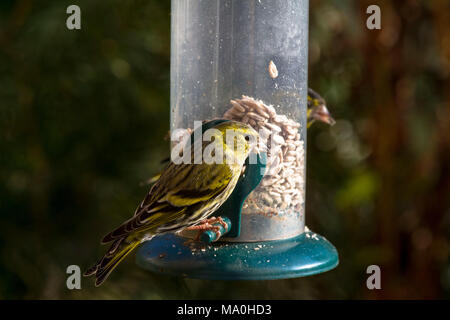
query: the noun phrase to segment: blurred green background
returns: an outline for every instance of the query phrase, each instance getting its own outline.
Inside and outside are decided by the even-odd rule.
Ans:
[[[340,250],[340,265],[333,271],[312,277],[288,280],[239,282],[209,281],[164,277],[146,272],[137,267],[132,256],[118,268],[102,287],[94,288],[92,279],[82,279],[82,291],[66,289],[66,267],[75,263],[85,269],[104,252],[98,243],[101,236],[130,216],[148,190],[138,184],[159,170],[159,163],[168,153],[168,143],[163,139],[169,128],[170,1],[153,0],[101,1],[1,0],[0,8],[0,299],[113,299],[222,298],[351,299],[450,298],[449,232],[450,220],[450,0],[365,1],[345,0],[310,0],[310,85],[325,97],[337,123],[333,128],[317,124],[308,133],[307,226],[326,237]],[[68,31],[65,25],[66,7],[77,3],[82,9],[82,31]],[[382,31],[370,31],[365,28],[366,7],[377,3],[382,9]],[[380,265],[382,273],[382,289],[371,291],[366,288],[366,267],[372,264]]]

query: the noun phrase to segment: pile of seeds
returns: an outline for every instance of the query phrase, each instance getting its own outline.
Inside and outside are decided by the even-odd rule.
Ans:
[[[304,145],[299,133],[300,124],[284,115],[279,115],[273,106],[265,104],[261,101],[244,95],[241,99],[231,100],[232,107],[223,115],[225,119],[234,120],[249,124],[259,133],[261,138],[267,142],[267,171],[260,184],[248,197],[243,208],[243,213],[257,213],[267,215],[277,214],[282,211],[291,209],[301,213],[304,201]]]

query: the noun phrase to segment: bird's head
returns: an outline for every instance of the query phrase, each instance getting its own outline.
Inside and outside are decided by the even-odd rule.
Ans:
[[[317,93],[311,89],[308,89],[308,118],[314,121],[316,120],[322,122],[326,123],[330,125],[334,125],[335,121],[326,107],[326,103],[324,99]]]
[[[251,126],[240,122],[234,121],[228,121],[220,124],[214,127],[222,133],[224,149],[224,152],[232,153],[233,157],[235,157],[238,162],[243,163],[248,156],[249,156],[250,152],[258,152],[257,146],[259,142],[259,137],[258,132],[254,130]]]

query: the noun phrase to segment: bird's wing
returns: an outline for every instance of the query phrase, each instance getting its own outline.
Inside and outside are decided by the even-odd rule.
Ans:
[[[196,216],[200,216],[202,212],[201,208],[215,197],[221,194],[228,186],[233,176],[234,172],[228,165],[222,164],[183,164],[177,165],[170,163],[162,173],[160,178],[151,189],[144,200],[136,211],[135,215],[103,238],[102,243],[106,243],[131,234],[147,231],[151,232],[161,227],[169,225],[184,227],[183,222],[187,220],[195,220]]]

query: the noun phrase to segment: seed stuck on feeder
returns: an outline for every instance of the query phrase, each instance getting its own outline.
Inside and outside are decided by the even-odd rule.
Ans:
[[[274,62],[271,60],[268,67],[268,70],[270,77],[274,79],[278,77],[278,71],[276,66]]]

